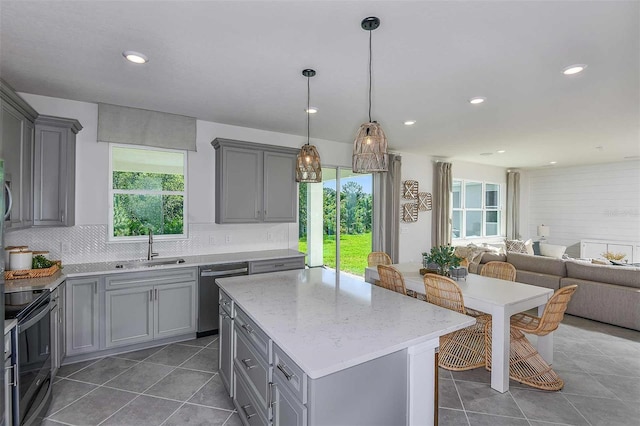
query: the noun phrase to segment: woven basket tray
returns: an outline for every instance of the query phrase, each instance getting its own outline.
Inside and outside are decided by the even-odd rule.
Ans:
[[[5,280],[25,279],[32,278],[38,278],[51,276],[55,274],[60,268],[61,261],[53,261],[56,263],[49,268],[35,269],[19,270],[5,271]]]

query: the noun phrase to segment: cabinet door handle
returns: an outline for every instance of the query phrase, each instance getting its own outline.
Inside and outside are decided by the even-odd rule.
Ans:
[[[7,384],[9,386],[15,386],[17,385],[17,381],[15,379],[15,369],[16,365],[15,364],[8,366],[6,369],[9,374],[9,380]]]
[[[253,333],[254,329],[253,331],[252,327],[247,324],[242,324],[241,327],[245,329],[249,334]]]
[[[252,361],[251,358],[247,358],[241,360],[243,364],[244,364],[246,369],[249,370],[256,367],[256,365],[253,365],[249,363]]]
[[[274,267],[284,267],[284,263],[280,263],[278,264],[274,264]]]
[[[149,290],[149,294],[150,294],[149,300],[150,302],[153,301],[153,290]]]
[[[158,289],[156,289],[154,290],[155,294],[155,299],[157,302],[158,298]]]
[[[247,410],[247,409],[252,406],[249,404],[245,404],[247,405],[241,406],[241,408],[246,419],[249,419],[257,414],[256,412],[249,414]]]
[[[94,294],[97,294],[98,292],[98,285],[97,281],[95,282],[94,283]]]
[[[289,381],[291,381],[291,380],[295,374],[288,372],[285,366],[280,363],[278,363],[277,366],[278,369],[284,374],[286,379]]]
[[[275,383],[271,382],[269,382],[269,401],[269,407],[273,407],[277,402],[276,400],[275,402],[275,393],[274,389],[277,385]]]
[[[12,198],[11,189],[7,182],[4,182],[4,187],[7,193],[8,198],[8,202],[6,207],[6,211],[4,213],[4,218],[5,220],[9,218],[11,212],[13,200]]]

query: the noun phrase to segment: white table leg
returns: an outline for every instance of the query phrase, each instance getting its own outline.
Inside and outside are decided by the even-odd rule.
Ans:
[[[537,336],[537,349],[540,354],[550,366],[553,362],[553,332],[545,336]],[[538,307],[538,316],[541,317],[543,313],[544,309],[546,305],[542,305]]]
[[[492,313],[492,360],[491,383],[491,387],[499,392],[503,393],[509,390],[509,362],[510,340],[510,317],[503,311]]]
[[[435,358],[435,350],[439,344],[439,338],[414,346],[408,348],[408,375],[409,381],[408,404],[408,425],[434,425],[435,374],[438,374],[434,366]]]

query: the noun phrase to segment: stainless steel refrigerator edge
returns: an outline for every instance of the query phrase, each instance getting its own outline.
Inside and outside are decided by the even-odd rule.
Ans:
[[[0,139],[0,181],[3,185],[3,194],[0,198],[0,212],[2,212],[2,217],[0,221],[0,247],[4,248],[4,219],[5,215],[4,194],[4,162],[1,156],[2,152],[2,142]],[[1,410],[0,425],[5,426],[5,412],[7,407],[5,405],[5,382],[4,357],[0,363],[0,404]],[[4,256],[0,256],[0,302],[0,317],[4,321],[4,288],[5,284],[4,279]],[[5,354],[5,341],[4,336],[0,340],[0,353]]]

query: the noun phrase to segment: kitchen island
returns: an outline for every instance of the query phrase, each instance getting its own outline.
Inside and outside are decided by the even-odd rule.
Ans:
[[[216,280],[221,289],[221,322],[228,325],[221,327],[220,350],[221,376],[231,393],[239,413],[246,424],[275,424],[326,425],[330,424],[405,425],[433,424],[434,413],[435,355],[440,336],[473,324],[475,319],[364,282],[348,276],[321,269],[308,269]],[[231,367],[224,365],[230,359]]]

